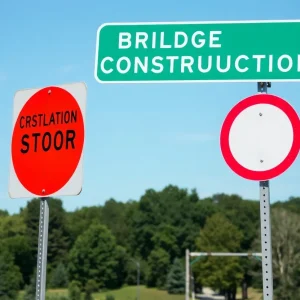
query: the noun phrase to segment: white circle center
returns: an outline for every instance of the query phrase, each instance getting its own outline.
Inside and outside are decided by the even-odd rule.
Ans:
[[[293,141],[293,127],[287,115],[280,109],[272,105],[266,104],[258,104],[249,107],[239,114],[234,121],[231,127],[229,135],[229,146],[233,156],[240,165],[253,171],[266,171],[275,167],[281,163],[287,156],[291,149]]]

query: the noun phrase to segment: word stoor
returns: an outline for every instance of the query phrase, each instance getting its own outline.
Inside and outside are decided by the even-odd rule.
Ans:
[[[62,148],[67,149],[71,148],[75,150],[75,146],[74,142],[76,135],[75,131],[70,129],[63,132],[60,130],[56,131],[54,135],[49,132],[44,132],[43,134],[39,133],[32,133],[31,135],[25,134],[23,136],[21,142],[24,147],[19,150],[24,154],[28,153],[28,151],[32,150],[35,152],[41,151],[41,150],[46,152],[53,148],[58,151],[62,149]]]

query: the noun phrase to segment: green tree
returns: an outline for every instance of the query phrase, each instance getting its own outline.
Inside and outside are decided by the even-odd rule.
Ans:
[[[167,276],[169,270],[170,262],[170,258],[169,254],[163,249],[159,248],[152,251],[148,259],[149,271],[147,282],[148,287],[157,287],[163,289],[165,288]]]
[[[58,264],[56,268],[52,271],[51,275],[50,286],[52,288],[66,288],[68,285],[68,274],[67,270],[63,264],[61,263],[59,264]]]
[[[272,240],[273,266],[274,292],[277,300],[296,300],[300,299],[300,282],[299,278],[300,268],[300,222],[299,215],[281,208],[272,209]]]
[[[180,259],[176,258],[171,268],[167,278],[167,289],[169,294],[184,294],[185,288],[185,274],[184,269],[182,263]]]
[[[0,255],[0,299],[11,300],[15,300],[17,297],[22,281],[22,276],[18,267],[14,264],[14,260],[12,255],[7,251],[3,250],[1,250]]]
[[[92,224],[87,231],[78,237],[70,253],[69,258],[70,262],[69,267],[70,275],[72,280],[78,280],[84,286],[89,279],[93,279],[96,280],[100,288],[104,287],[109,288],[115,288],[119,287],[119,283],[118,279],[117,270],[120,271],[119,266],[119,248],[118,248],[114,237],[108,229],[104,225]]]
[[[215,194],[211,197],[219,210],[227,219],[231,220],[231,223],[237,227],[243,234],[243,237],[241,243],[241,252],[248,252],[252,245],[256,237],[257,232],[260,228],[260,216],[259,212],[260,208],[258,201],[254,201],[244,200],[238,195]],[[247,291],[249,286],[253,284],[252,271],[252,261],[245,259],[241,259],[241,265],[244,273],[242,287],[243,299],[247,299],[248,295]]]
[[[177,228],[171,225],[167,224],[162,224],[160,225],[159,225],[157,229],[158,229],[154,234],[152,238],[152,241],[156,249],[160,248],[163,249],[169,253],[171,261],[172,260],[174,260],[176,256],[180,255],[180,250],[177,244]]]
[[[93,293],[98,291],[98,286],[95,280],[90,280],[92,279],[88,280],[85,286],[85,291],[84,300],[91,300],[93,299],[92,295]]]
[[[34,271],[33,275],[31,277],[30,282],[29,284],[25,286],[25,292],[23,298],[23,300],[31,300],[35,298],[36,294],[36,271]]]
[[[298,300],[300,293],[300,225],[299,214],[291,212],[290,208],[284,209],[285,206],[276,204],[271,210],[272,222],[272,246],[273,274],[274,296],[274,300]],[[255,263],[253,266],[254,281],[257,287],[262,288],[262,278],[261,263]],[[258,231],[257,238],[254,243],[254,247],[261,249],[261,236],[260,231]]]
[[[102,207],[100,206],[92,206],[90,207],[83,207],[74,211],[75,212],[68,212],[67,215],[67,225],[68,231],[70,234],[70,244],[72,247],[78,237],[82,234],[89,228],[92,223],[97,222],[101,219],[102,213]]]
[[[139,262],[140,266],[140,283],[143,284],[147,284],[148,267],[147,261],[142,260],[139,256],[138,258],[128,259],[126,264],[127,276],[125,282],[126,284],[131,285],[136,285],[137,283],[137,267],[136,262]]]
[[[254,201],[244,200],[239,196],[234,194],[232,195],[220,194],[216,194],[212,196],[212,198],[221,213],[230,220],[232,224],[236,226],[239,230],[243,232],[241,244],[241,250],[248,250],[251,246],[257,235],[257,231],[260,227],[260,216],[259,212],[260,210],[259,201]]]
[[[9,214],[7,210],[1,210],[0,208],[0,217],[9,216]]]
[[[170,251],[171,256],[179,255],[179,257],[184,256],[185,248],[193,249],[196,236],[200,228],[197,215],[200,211],[195,208],[200,199],[194,189],[191,194],[185,189],[181,189],[170,184],[161,191],[156,191],[152,189],[147,190],[138,203],[132,205],[128,210],[129,218],[127,215],[128,225],[130,230],[129,239],[129,243],[132,255],[141,257],[143,260],[147,260],[151,252],[158,247],[166,248],[168,244],[172,243]],[[175,231],[175,237],[169,234]],[[162,234],[157,233],[163,228]]]
[[[69,234],[67,226],[66,213],[63,207],[62,201],[59,199],[50,198],[48,201],[49,203],[49,233],[48,237],[49,241],[48,246],[48,257],[47,259],[52,268],[54,268],[60,263],[67,263],[67,256],[69,248]]]
[[[115,268],[116,278],[116,285],[117,287],[121,287],[124,284],[127,277],[128,272],[126,267],[127,267],[128,262],[129,258],[128,254],[125,248],[121,246],[117,245],[115,249],[114,250],[115,260],[118,262]]]
[[[68,290],[69,300],[80,300],[81,298],[81,286],[80,282],[76,281],[71,281],[68,287]]]
[[[30,247],[29,242],[26,235],[26,226],[23,218],[19,215],[13,215],[11,216],[7,215],[0,218],[0,232],[1,248],[5,248],[9,252],[11,253],[14,258],[14,263],[19,267],[23,277],[24,284],[28,284],[30,279],[31,273],[32,272],[31,267],[32,262],[30,258],[31,251]]]
[[[300,213],[300,197],[290,197],[287,201],[281,202],[283,201],[274,202],[276,203],[272,204],[272,208],[280,208],[285,209],[291,212],[295,213],[299,215]]]
[[[67,228],[66,212],[63,208],[61,199],[52,198],[48,198],[49,210],[49,221],[48,244],[48,269],[50,272],[61,262],[66,263],[67,259],[67,255],[69,248],[69,234]],[[36,264],[37,254],[38,239],[39,225],[40,203],[41,199],[33,199],[27,203],[27,206],[22,213],[26,226],[26,233],[29,243],[31,250],[31,273],[34,268]]]
[[[101,211],[101,223],[105,225],[109,228],[116,239],[117,244],[121,246],[127,246],[127,237],[129,233],[128,223],[126,219],[127,209],[130,204],[119,202],[113,199],[108,199],[110,200],[106,201]]]
[[[39,224],[40,206],[40,199],[31,199],[33,200],[27,202],[27,205],[24,209],[21,214],[24,219],[24,220],[26,227],[26,234],[28,238],[31,249],[32,255],[31,255],[33,262],[31,268],[33,270],[35,266],[36,262],[38,241]]]
[[[233,257],[226,258],[216,257],[208,257],[210,258],[205,258],[195,266],[196,279],[201,286],[209,286],[214,289],[218,289],[224,292],[228,300],[236,300],[236,291],[243,277],[243,272],[239,258]],[[239,252],[241,243],[243,237],[241,232],[221,213],[217,213],[208,219],[206,224],[200,233],[200,235],[196,242],[197,244],[197,249],[202,252]]]
[[[99,288],[98,289],[98,285],[96,281],[92,279],[88,280],[85,286],[85,291],[89,291],[91,293],[98,292]]]

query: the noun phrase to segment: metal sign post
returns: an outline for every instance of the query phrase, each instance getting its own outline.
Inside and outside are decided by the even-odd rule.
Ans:
[[[37,270],[36,277],[36,300],[45,300],[46,288],[46,279],[47,259],[48,237],[49,212],[48,198],[44,197],[45,198],[41,198],[40,205],[39,231],[38,246]]]
[[[11,145],[9,187],[9,195],[11,199],[40,197],[40,210],[37,265],[36,282],[36,300],[45,300],[47,257],[48,238],[49,208],[48,203],[49,197],[68,196],[75,196],[81,194],[83,179],[83,150],[85,139],[85,116],[87,92],[87,88],[84,82],[78,82],[55,86],[20,90],[15,93],[13,115],[13,128]],[[29,126],[25,126],[24,120],[27,120],[27,116],[35,116],[36,114],[42,117],[38,122],[38,132],[34,131],[35,125],[30,126],[31,122],[35,122],[33,117],[29,117]],[[29,143],[24,141],[28,138],[40,134],[41,140],[36,140],[29,148]],[[47,136],[53,144],[43,142]],[[64,133],[60,131],[57,125],[63,125]],[[56,172],[62,168],[65,172]]]
[[[259,181],[260,191],[260,213],[261,235],[261,253],[212,253],[196,252],[189,253],[187,249],[187,255],[194,256],[253,256],[258,259],[261,255],[263,284],[263,300],[273,300],[273,283],[272,250],[271,218],[270,207],[270,193],[269,180],[278,176],[287,170],[292,164],[298,156],[300,147],[300,127],[299,116],[293,107],[285,100],[275,95],[267,94],[267,88],[272,86],[270,82],[264,82],[258,81],[257,86],[258,94],[245,98],[233,107],[226,117],[221,128],[220,139],[220,148],[225,161],[234,172],[245,179]],[[186,289],[187,296],[189,291],[189,284],[187,281],[186,285]],[[189,264],[187,260],[186,273],[188,274]],[[193,264],[199,259],[196,259],[191,263]],[[280,165],[277,161],[281,161]]]
[[[20,90],[15,93],[13,115],[13,127],[10,158],[9,195],[11,199],[40,197],[40,210],[37,265],[36,282],[36,300],[45,300],[47,257],[49,214],[49,208],[48,203],[49,197],[68,196],[76,196],[81,193],[83,181],[83,150],[85,139],[85,116],[87,92],[87,88],[84,82],[78,82],[55,86]],[[37,135],[41,136],[31,144],[24,141]],[[30,126],[31,122],[35,123],[34,115],[42,117],[37,121],[38,133],[35,125]],[[65,129],[63,134],[59,129],[60,125]],[[48,142],[44,143],[48,135]],[[61,169],[65,172],[56,172]]]
[[[190,253],[188,249],[186,249],[186,270],[185,274],[186,278],[185,287],[185,300],[189,300],[190,298],[189,299],[190,291],[189,293],[190,287],[189,288],[190,278],[190,268],[189,261]]]
[[[259,185],[260,187],[260,208],[261,230],[261,240],[262,262],[263,290],[263,300],[273,300],[273,280],[272,257],[272,251],[271,228],[270,201],[270,190],[269,181],[260,181]],[[262,82],[258,82],[258,93],[267,93],[267,88],[272,86],[270,83]]]

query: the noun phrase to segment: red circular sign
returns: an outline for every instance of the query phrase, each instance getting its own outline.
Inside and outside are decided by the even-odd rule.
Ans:
[[[261,181],[268,180],[281,174],[289,168],[297,157],[300,149],[300,121],[297,113],[289,103],[279,97],[269,94],[258,94],[249,97],[241,101],[236,105],[234,106],[225,119],[221,129],[220,140],[221,151],[224,158],[229,167],[237,174],[246,179]],[[230,134],[233,124],[239,115],[249,108],[259,104],[268,104],[281,110],[288,118],[292,128],[293,138],[290,149],[287,156],[277,165],[273,168],[262,171],[253,170],[245,167],[238,162],[232,151],[230,143]],[[247,132],[243,133],[247,136]]]
[[[13,132],[11,149],[13,166],[17,176],[22,185],[30,192],[36,195],[45,196],[55,193],[65,186],[72,176],[76,169],[80,160],[83,148],[84,140],[84,122],[81,110],[75,98],[67,91],[58,87],[48,87],[40,90],[31,97],[23,107],[19,114],[15,124]]]

